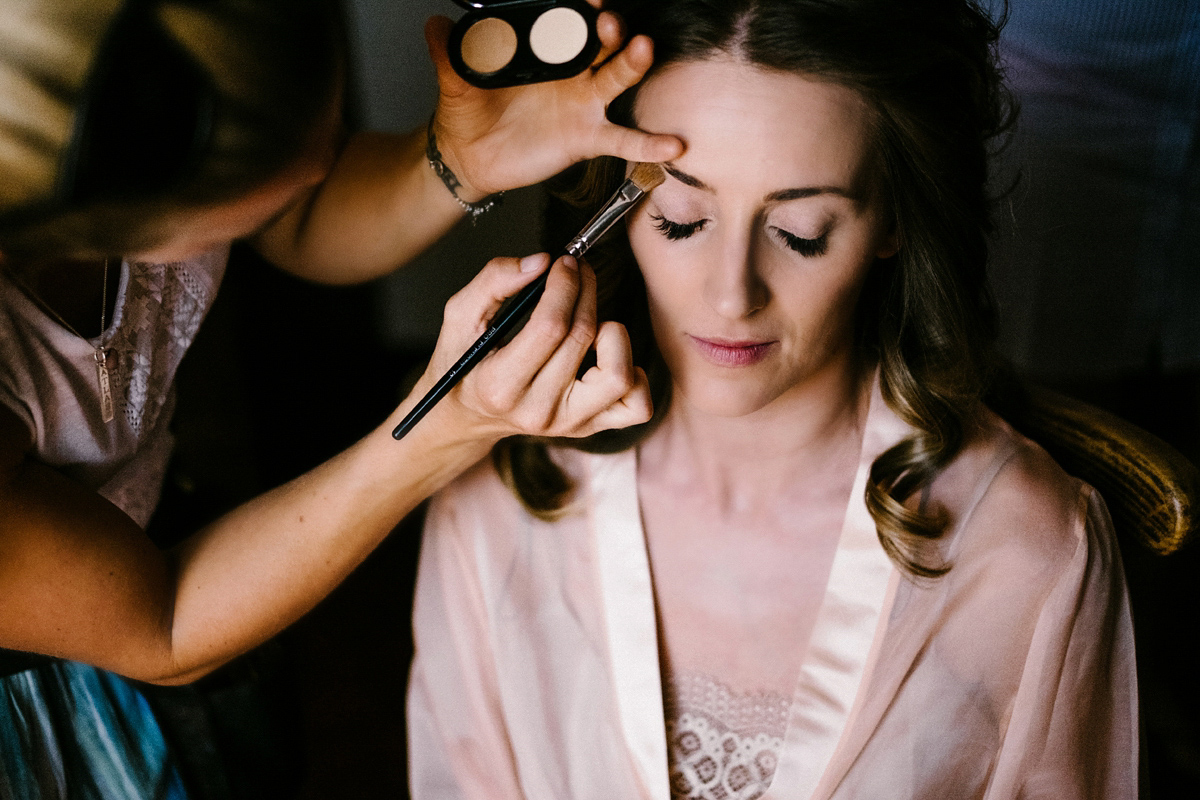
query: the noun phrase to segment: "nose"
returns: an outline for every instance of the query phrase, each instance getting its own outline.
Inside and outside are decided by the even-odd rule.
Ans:
[[[704,298],[708,305],[720,316],[729,319],[743,319],[755,313],[767,305],[770,296],[767,284],[763,281],[754,237],[748,233],[723,237],[718,250],[710,264],[705,277]]]

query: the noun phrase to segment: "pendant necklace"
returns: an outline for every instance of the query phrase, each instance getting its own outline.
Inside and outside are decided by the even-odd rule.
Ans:
[[[103,422],[108,423],[115,418],[115,408],[112,395],[109,369],[107,363],[107,350],[104,345],[103,337],[107,327],[107,295],[109,258],[105,257],[103,268],[103,281],[99,341],[94,347],[94,355],[100,399],[100,409]],[[46,311],[65,328],[77,337],[88,341],[88,337],[83,336],[59,314],[45,302],[40,297],[14,270],[8,274],[15,279],[37,303],[42,309]]]
[[[101,412],[103,423],[109,423],[114,419],[115,412],[111,389],[109,372],[107,362],[107,349],[104,345],[103,338],[106,328],[108,273],[109,258],[105,257],[103,272],[103,281],[99,339],[94,354],[97,372],[97,378],[100,392]]]

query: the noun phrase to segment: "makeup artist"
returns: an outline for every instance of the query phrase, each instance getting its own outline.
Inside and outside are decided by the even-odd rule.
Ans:
[[[316,282],[346,283],[371,279],[404,264],[464,216],[484,212],[496,192],[545,179],[577,160],[606,153],[641,162],[678,156],[679,141],[614,126],[605,120],[605,105],[648,69],[652,51],[645,37],[623,44],[617,19],[601,15],[599,65],[571,79],[491,92],[472,88],[451,71],[445,48],[449,23],[433,20],[426,31],[442,94],[428,133],[343,135],[340,124],[345,61],[336,4],[322,0],[0,0],[0,535],[0,798],[180,798],[188,796],[147,703],[124,677],[162,684],[188,683],[278,632],[321,600],[418,503],[511,434],[578,436],[643,421],[651,414],[644,375],[630,365],[628,338],[618,325],[595,326],[595,279],[588,268],[544,256],[494,260],[450,302],[429,371],[392,416],[354,446],[311,472],[226,514],[172,551],[158,552],[142,532],[157,502],[170,445],[173,375],[221,282],[230,241],[246,238],[279,267]],[[480,365],[402,442],[389,436],[397,421],[476,337],[499,303],[549,268],[547,291],[524,331]],[[598,364],[578,380],[575,371],[590,348]]]

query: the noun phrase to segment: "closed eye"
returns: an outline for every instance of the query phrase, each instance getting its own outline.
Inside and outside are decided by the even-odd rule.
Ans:
[[[823,234],[819,237],[810,239],[801,237],[774,226],[772,229],[782,242],[790,249],[804,257],[814,257],[822,255],[826,252],[828,241],[828,233]]]
[[[676,223],[660,215],[653,215],[649,217],[655,221],[655,228],[662,232],[669,241],[681,240],[690,237],[702,229],[708,223],[707,218],[688,223]]]

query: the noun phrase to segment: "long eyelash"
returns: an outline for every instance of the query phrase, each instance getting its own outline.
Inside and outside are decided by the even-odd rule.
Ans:
[[[819,237],[814,239],[802,238],[782,229],[776,228],[774,229],[787,247],[804,257],[814,257],[822,255],[826,252],[828,241],[828,234],[823,234]]]
[[[663,232],[667,239],[672,241],[684,239],[693,235],[704,227],[709,220],[702,219],[689,223],[676,223],[660,215],[653,215],[649,217],[655,221],[655,228]]]

